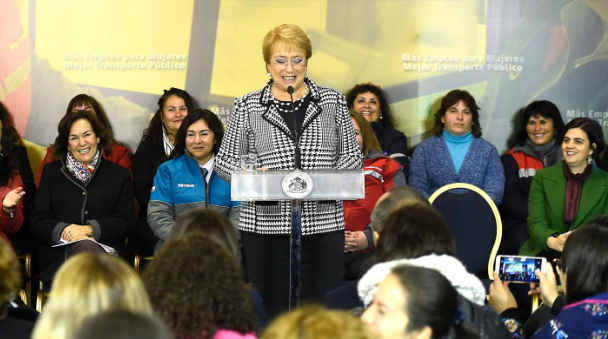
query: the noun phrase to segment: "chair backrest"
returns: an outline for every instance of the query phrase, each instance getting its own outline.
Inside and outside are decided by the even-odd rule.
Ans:
[[[442,187],[432,194],[429,200],[433,207],[442,214],[448,226],[454,235],[457,249],[456,257],[463,262],[468,271],[474,274],[481,279],[492,279],[492,274],[495,259],[502,236],[502,223],[497,207],[488,195],[481,189],[473,185],[465,183],[453,183]]]

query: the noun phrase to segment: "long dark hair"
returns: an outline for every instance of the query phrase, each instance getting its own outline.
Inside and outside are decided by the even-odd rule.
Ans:
[[[69,137],[72,126],[77,120],[85,120],[89,122],[95,134],[100,140],[98,144],[98,150],[106,152],[111,148],[111,144],[113,140],[113,136],[112,132],[106,129],[99,120],[95,118],[91,112],[82,110],[64,116],[59,123],[58,128],[58,135],[55,140],[55,142],[52,146],[53,150],[51,157],[53,161],[57,160],[64,159],[67,154],[69,143]]]
[[[458,308],[458,293],[448,280],[440,273],[431,269],[404,265],[393,268],[391,274],[397,278],[402,288],[407,300],[404,312],[408,315],[409,319],[406,329],[407,334],[416,331],[428,326],[432,331],[432,338],[478,338],[480,337],[465,326],[463,313]]]
[[[380,106],[380,116],[382,125],[387,126],[395,127],[394,119],[387,99],[382,89],[378,86],[371,83],[364,83],[355,85],[354,87],[347,92],[346,97],[347,105],[349,109],[353,108],[356,97],[360,94],[369,92],[373,94],[378,98]]]
[[[184,154],[186,149],[186,139],[188,128],[193,124],[200,120],[203,120],[214,134],[215,143],[213,149],[213,154],[217,154],[223,138],[224,132],[223,125],[217,116],[212,112],[206,109],[200,109],[200,108],[192,111],[184,118],[176,134],[175,141],[175,145],[174,149],[168,158],[172,159]]]
[[[559,110],[556,105],[549,101],[543,100],[541,101],[535,101],[529,104],[521,113],[521,118],[519,131],[517,133],[515,141],[515,146],[524,146],[528,138],[527,127],[530,118],[533,117],[540,116],[546,119],[552,119],[555,132],[555,137],[562,135],[564,128],[564,123]]]
[[[168,90],[164,90],[163,94],[158,101],[158,109],[150,121],[148,128],[144,130],[141,141],[147,140],[151,142],[155,149],[159,150],[163,148],[162,116],[164,107],[167,100],[172,96],[176,96],[182,98],[189,112],[193,109],[193,102],[191,97],[186,91],[172,87]]]
[[[14,130],[9,124],[8,113],[2,103],[0,103],[0,121],[2,125],[0,142],[1,146],[0,155],[0,186],[4,186],[7,185],[11,173],[15,173],[16,167],[11,157],[13,148],[15,144],[14,135],[15,135]]]
[[[566,275],[566,296],[568,303],[578,302],[597,294],[601,293],[608,292],[608,245],[608,215],[603,215],[592,220],[582,227],[576,230],[570,234],[564,246],[561,262]]]

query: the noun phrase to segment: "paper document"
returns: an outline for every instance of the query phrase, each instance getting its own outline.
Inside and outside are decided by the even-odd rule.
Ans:
[[[116,256],[118,256],[118,255],[117,251],[113,248],[111,247],[95,241],[91,239],[82,239],[70,242],[66,241],[65,239],[61,238],[60,241],[61,243],[50,247],[60,247],[68,245],[82,241],[91,241],[95,243],[101,247],[106,253]]]

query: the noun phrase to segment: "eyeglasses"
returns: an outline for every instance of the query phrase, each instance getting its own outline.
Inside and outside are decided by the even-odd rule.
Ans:
[[[271,63],[278,66],[279,67],[284,69],[288,67],[289,64],[292,68],[296,70],[300,70],[304,68],[306,65],[305,59],[301,58],[295,58],[291,59],[291,63],[289,63],[287,59],[285,58],[276,58],[278,59],[271,60]]]

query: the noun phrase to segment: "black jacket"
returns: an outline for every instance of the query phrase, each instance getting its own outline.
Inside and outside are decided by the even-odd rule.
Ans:
[[[407,175],[409,172],[409,150],[406,135],[403,133],[390,126],[382,125],[382,122],[373,122],[371,125],[379,142],[381,148],[384,153],[401,164],[403,168],[403,173]]]
[[[129,170],[122,166],[106,160],[101,157],[92,178],[86,186],[72,176],[65,166],[63,161],[55,161],[45,165],[30,220],[32,234],[40,240],[39,263],[40,277],[43,282],[51,281],[57,269],[65,260],[65,247],[51,248],[52,245],[58,244],[63,229],[70,224],[89,225],[93,227],[95,240],[116,249],[120,255],[124,255],[125,249],[125,241],[134,224],[134,210],[131,177]]]

